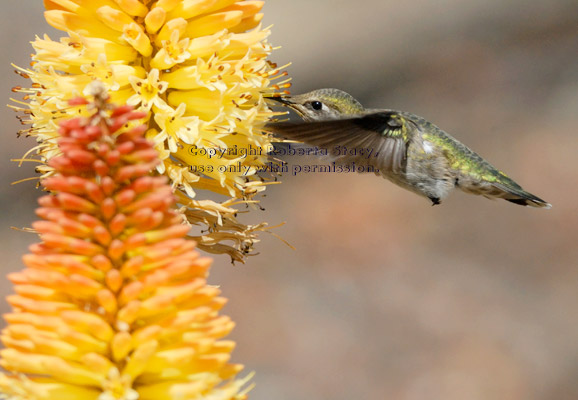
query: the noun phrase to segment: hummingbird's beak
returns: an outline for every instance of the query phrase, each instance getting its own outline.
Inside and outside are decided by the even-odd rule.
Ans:
[[[302,108],[300,104],[291,100],[287,97],[276,96],[274,97],[267,97],[267,100],[273,100],[287,107],[297,113],[300,117],[304,118],[304,114],[303,111],[299,108]]]
[[[268,100],[272,100],[280,103],[286,106],[290,106],[296,103],[294,103],[287,98],[285,98],[280,96],[277,96],[273,97],[267,97]]]

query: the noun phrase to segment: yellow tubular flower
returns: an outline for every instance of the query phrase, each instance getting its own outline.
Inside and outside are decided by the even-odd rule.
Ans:
[[[36,151],[43,162],[58,154],[55,144],[57,120],[87,113],[82,107],[69,107],[67,101],[86,92],[88,86],[94,79],[103,82],[114,103],[135,105],[138,110],[149,112],[147,138],[153,140],[162,160],[156,172],[168,176],[177,193],[182,212],[191,224],[198,224],[208,233],[194,237],[202,249],[214,253],[227,253],[236,261],[243,261],[257,239],[257,232],[265,229],[266,224],[246,226],[237,221],[235,205],[239,203],[255,203],[254,197],[265,189],[267,182],[257,173],[267,169],[271,137],[261,132],[265,122],[276,114],[269,109],[264,98],[289,85],[286,80],[274,85],[271,80],[285,76],[276,65],[267,60],[273,48],[267,41],[269,30],[260,28],[264,1],[214,0],[44,0],[46,21],[51,25],[70,34],[56,42],[45,36],[32,42],[35,51],[31,69],[19,69],[20,74],[33,80],[32,89],[14,88],[27,95],[17,108],[30,116],[25,122],[33,126],[25,131],[40,141]],[[228,198],[222,203],[196,199],[197,190],[210,190]],[[53,172],[47,164],[38,168],[45,178]]]
[[[92,117],[62,120],[57,143],[60,154],[48,162],[55,173],[42,180],[43,187],[52,193],[41,198],[37,213],[42,219],[33,224],[41,239],[24,258],[27,269],[9,275],[17,293],[7,298],[14,311],[5,315],[7,326],[0,337],[6,348],[0,350],[0,365],[6,372],[0,375],[0,397],[15,400],[123,400],[194,399],[237,400],[246,398],[245,379],[236,379],[243,366],[228,363],[235,342],[221,339],[231,331],[234,322],[218,313],[225,302],[218,289],[205,283],[212,259],[199,257],[193,242],[185,238],[188,228],[181,223],[181,217],[172,207],[175,199],[165,177],[148,174],[160,161],[152,143],[144,139],[145,126],[125,128],[127,122],[146,117],[146,112],[136,112],[129,106],[114,108],[107,104],[105,88],[94,85],[96,111]],[[80,98],[75,105],[87,105]]]

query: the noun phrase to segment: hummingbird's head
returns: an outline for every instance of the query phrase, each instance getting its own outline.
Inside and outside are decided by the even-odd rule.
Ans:
[[[284,97],[273,97],[269,99],[279,102],[290,108],[300,115],[304,120],[309,122],[347,118],[360,114],[364,111],[363,106],[351,95],[343,91],[336,89],[319,89],[304,94]]]

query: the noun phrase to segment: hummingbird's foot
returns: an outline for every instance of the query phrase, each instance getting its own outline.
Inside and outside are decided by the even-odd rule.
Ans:
[[[432,202],[432,206],[438,205],[442,203],[441,202],[439,198],[433,197],[429,197],[429,198]]]

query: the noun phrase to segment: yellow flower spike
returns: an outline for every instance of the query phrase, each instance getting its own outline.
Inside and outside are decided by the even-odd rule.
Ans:
[[[33,125],[22,132],[35,136],[40,144],[34,149],[43,163],[60,154],[55,147],[58,120],[88,113],[83,105],[69,106],[66,101],[80,94],[87,94],[92,81],[97,79],[105,83],[112,101],[131,104],[148,113],[147,137],[154,141],[161,158],[155,173],[166,175],[177,192],[180,209],[190,224],[198,225],[203,234],[192,238],[199,241],[199,248],[215,254],[226,253],[235,261],[244,261],[258,241],[258,233],[266,229],[266,223],[245,225],[236,220],[237,207],[255,202],[268,183],[259,174],[268,167],[271,137],[263,131],[267,121],[280,114],[271,111],[263,98],[290,86],[281,69],[267,60],[273,49],[267,40],[271,30],[260,26],[264,1],[216,0],[45,0],[47,22],[70,35],[55,42],[46,36],[32,42],[36,51],[31,69],[17,69],[21,75],[32,80],[32,89],[15,88],[25,95],[25,102],[20,102],[13,108],[27,114],[22,123]],[[230,155],[201,157],[187,153],[192,145],[207,152],[228,152],[232,149],[258,149],[258,154],[242,157]],[[220,201],[192,202],[200,190],[210,190],[223,197]],[[37,169],[45,176],[52,174],[53,168],[41,164]]]
[[[7,297],[15,311],[5,316],[8,326],[3,330],[1,338],[6,348],[0,351],[0,364],[7,372],[0,375],[0,395],[15,400],[60,400],[64,399],[125,400],[153,399],[152,392],[166,399],[198,398],[231,400],[245,398],[243,386],[247,380],[235,378],[243,367],[229,363],[234,343],[220,339],[234,326],[229,318],[219,316],[218,311],[224,303],[217,288],[207,286],[206,279],[211,260],[199,256],[192,241],[186,239],[187,228],[173,207],[175,200],[165,178],[148,174],[160,160],[152,153],[153,144],[143,139],[145,126],[136,127],[132,121],[146,117],[146,113],[133,111],[130,106],[115,108],[106,103],[105,84],[93,84],[90,89],[96,96],[95,103],[85,108],[93,116],[61,121],[58,155],[47,162],[54,174],[42,181],[51,192],[40,200],[39,216],[44,220],[33,225],[44,242],[30,246],[32,255],[25,257],[26,270],[9,275],[17,294]],[[77,99],[75,105],[87,103]]]

